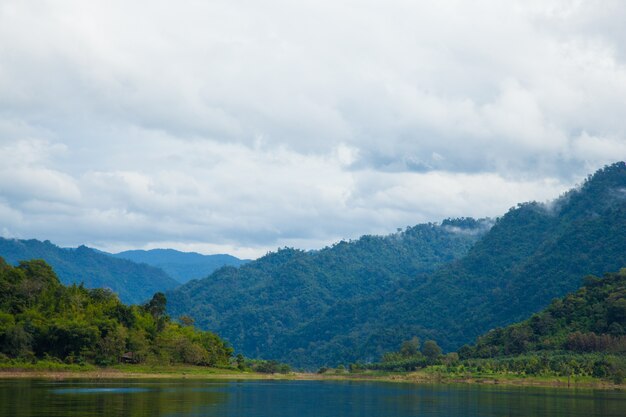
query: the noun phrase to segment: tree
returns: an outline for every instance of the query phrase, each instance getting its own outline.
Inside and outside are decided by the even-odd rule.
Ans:
[[[24,271],[27,277],[31,280],[36,281],[44,285],[53,285],[57,286],[60,285],[60,281],[51,266],[41,259],[35,259],[33,260],[20,262],[18,268]]]
[[[33,338],[31,334],[27,332],[21,324],[18,324],[7,329],[5,333],[5,347],[2,349],[14,357],[26,356],[32,353],[31,351]]]
[[[244,356],[240,353],[238,355],[237,353],[236,360],[237,366],[239,370],[244,370],[245,368],[245,360]]]
[[[116,363],[124,353],[128,334],[127,330],[123,326],[119,325],[112,329],[109,329],[106,335],[97,342],[97,351],[96,362],[100,365],[110,365]]]
[[[161,292],[156,292],[150,301],[144,305],[144,309],[151,314],[156,321],[165,316],[166,310],[166,306],[167,302],[165,294]]]
[[[438,358],[442,353],[442,350],[435,341],[431,340],[427,340],[424,344],[422,348],[422,352],[428,359],[431,362]]]
[[[419,352],[420,345],[420,341],[418,337],[414,337],[411,339],[403,342],[400,349],[400,354],[405,357],[416,356]]]
[[[166,306],[167,302],[165,294],[161,292],[157,292],[149,302],[144,305],[144,309],[149,313],[150,313],[156,323],[156,330],[161,331],[165,328],[165,323],[170,319],[166,314]]]

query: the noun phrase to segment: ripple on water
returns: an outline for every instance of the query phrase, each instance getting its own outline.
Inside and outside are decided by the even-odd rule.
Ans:
[[[136,393],[148,392],[151,390],[147,388],[131,387],[108,387],[106,388],[71,388],[55,389],[51,391],[55,394],[105,394],[109,393],[113,394]]]

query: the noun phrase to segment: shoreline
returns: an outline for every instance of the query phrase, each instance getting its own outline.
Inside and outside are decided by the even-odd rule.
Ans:
[[[593,389],[607,389],[626,390],[626,384],[616,384],[606,381],[593,378],[572,378],[569,383],[565,377],[530,377],[510,375],[469,376],[461,377],[436,375],[420,372],[378,375],[374,374],[327,374],[307,373],[267,374],[214,369],[193,369],[189,371],[175,369],[161,368],[150,371],[141,370],[135,371],[126,369],[104,368],[102,369],[78,371],[70,370],[0,369],[0,379],[48,379],[52,380],[85,379],[93,380],[138,379],[242,380],[326,381],[381,382],[418,384],[422,385],[439,384],[494,385],[516,387],[534,387],[576,389],[580,388]]]

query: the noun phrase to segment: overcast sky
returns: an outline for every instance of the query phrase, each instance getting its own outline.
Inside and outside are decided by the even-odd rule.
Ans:
[[[520,201],[553,199],[601,166],[626,158],[626,2],[620,0],[574,1],[339,1],[220,0],[198,1],[0,0],[0,236],[47,239],[63,246],[87,245],[107,250],[162,247],[255,257],[282,246],[317,249],[340,239],[393,232],[398,227],[459,216],[498,216]]]

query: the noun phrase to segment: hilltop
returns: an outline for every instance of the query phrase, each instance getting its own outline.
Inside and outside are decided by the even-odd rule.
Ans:
[[[130,260],[134,262],[147,264],[161,269],[180,283],[185,283],[193,279],[200,279],[206,277],[218,269],[225,266],[230,266],[237,267],[250,261],[245,260],[226,254],[221,254],[205,255],[193,252],[183,252],[172,249],[153,249],[151,250],[129,250],[111,255],[117,258]]]

